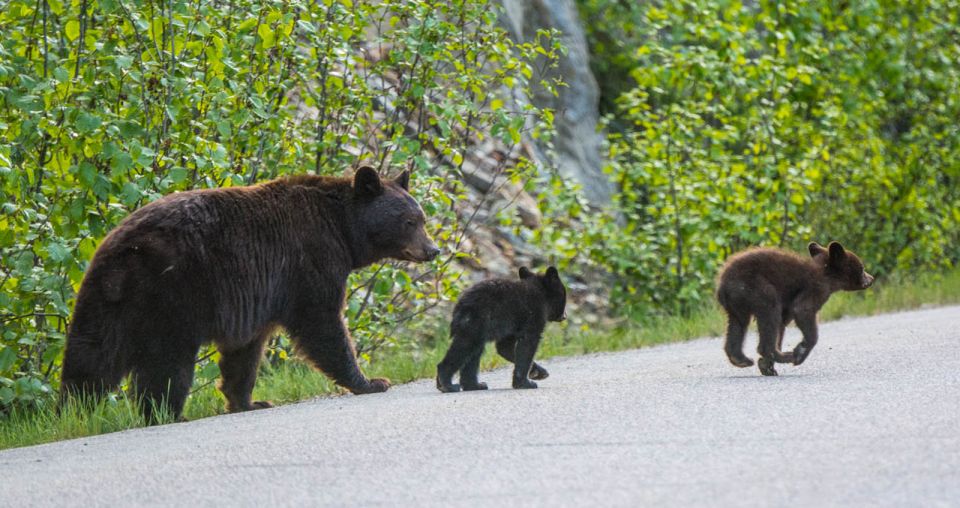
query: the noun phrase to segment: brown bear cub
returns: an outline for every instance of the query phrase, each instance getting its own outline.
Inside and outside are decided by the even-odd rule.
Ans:
[[[802,364],[818,341],[817,314],[832,293],[840,290],[853,291],[867,289],[875,279],[866,272],[860,259],[837,242],[831,242],[826,249],[815,242],[808,245],[810,260],[791,252],[770,248],[757,248],[738,253],[729,259],[720,273],[716,298],[729,316],[725,351],[731,363],[738,367],[750,367],[754,362],[743,354],[742,345],[752,315],[756,317],[759,331],[758,365],[762,375],[775,376],[774,363]],[[794,319],[804,338],[791,353],[781,353],[784,329]]]
[[[462,390],[486,390],[488,385],[478,381],[479,364],[487,341],[495,341],[498,354],[514,364],[512,387],[518,389],[537,389],[537,384],[530,379],[543,380],[550,374],[533,360],[547,321],[561,321],[565,319],[566,290],[555,267],[550,267],[540,276],[523,267],[519,270],[520,280],[496,279],[480,282],[464,292],[454,308],[451,329],[452,343],[444,358],[437,366],[436,387],[442,392],[456,392]],[[453,384],[452,377],[458,370],[460,384]]]
[[[252,186],[189,191],[169,195],[134,212],[109,234],[96,251],[79,290],[63,363],[62,393],[95,395],[116,388],[127,373],[149,421],[157,405],[165,406],[174,417],[180,416],[192,382],[196,356],[202,344],[213,342],[220,352],[221,389],[231,412],[269,407],[270,403],[250,400],[265,343],[280,326],[287,331],[301,354],[340,385],[357,394],[383,392],[390,386],[386,379],[367,379],[357,366],[355,350],[342,318],[349,272],[386,258],[422,262],[435,258],[440,251],[424,230],[424,212],[408,191],[409,175],[405,172],[394,180],[382,180],[375,169],[361,166],[351,179],[301,175]]]

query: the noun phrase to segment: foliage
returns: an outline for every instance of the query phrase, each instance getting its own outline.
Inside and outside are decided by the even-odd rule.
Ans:
[[[617,206],[622,216],[590,223],[589,257],[619,276],[618,297],[628,312],[687,311],[709,297],[712,280],[723,258],[752,244],[782,246],[804,251],[805,242],[839,240],[862,255],[870,271],[884,277],[896,271],[950,268],[960,257],[960,126],[960,53],[957,2],[757,2],[702,0],[630,3],[593,0],[580,2],[589,19],[591,10],[615,9],[631,29],[615,48],[600,48],[615,53],[605,65],[622,66],[629,50],[633,86],[619,97],[609,142],[610,172],[622,188]],[[594,31],[608,29],[602,22]]]
[[[450,263],[462,254],[458,245],[469,222],[454,205],[464,194],[456,176],[479,134],[488,133],[509,152],[534,123],[540,136],[550,132],[549,113],[509,100],[509,94],[550,83],[531,83],[532,65],[549,65],[559,48],[548,31],[533,43],[513,43],[497,23],[497,11],[481,0],[290,1],[80,0],[10,0],[0,10],[4,36],[0,43],[0,257],[0,407],[43,401],[56,380],[73,298],[99,240],[132,210],[163,195],[180,190],[249,184],[282,175],[307,171],[339,175],[360,160],[391,174],[405,168],[415,172],[415,193],[432,219],[433,233],[448,255],[417,272],[389,263],[355,275],[347,315],[363,353],[396,344],[398,324],[416,325],[425,309],[455,295],[460,285]],[[217,377],[216,352],[208,351],[198,368],[201,386]],[[516,167],[503,168],[517,178],[532,173],[532,164],[521,157]],[[279,338],[270,358],[284,362],[290,347]]]

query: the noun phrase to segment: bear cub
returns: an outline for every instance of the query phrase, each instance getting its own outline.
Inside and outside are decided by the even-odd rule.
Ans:
[[[757,248],[738,253],[729,259],[720,273],[716,297],[728,316],[725,351],[731,363],[739,368],[753,366],[753,361],[744,355],[742,349],[744,339],[751,317],[756,317],[759,331],[759,371],[766,376],[776,376],[775,363],[802,364],[818,342],[817,313],[833,292],[864,290],[872,285],[874,277],[867,273],[861,260],[837,242],[831,242],[827,248],[813,242],[808,245],[809,259],[784,250],[769,248]],[[782,353],[781,348],[785,326],[795,320],[803,335],[802,340],[791,353]]]
[[[533,361],[547,321],[559,322],[565,319],[566,290],[555,267],[550,266],[544,274],[535,274],[525,267],[519,269],[520,280],[494,279],[481,282],[465,291],[455,306],[451,326],[452,343],[444,358],[437,366],[436,387],[442,392],[451,392],[487,389],[487,384],[478,381],[478,368],[487,341],[494,341],[499,354],[515,365],[512,383],[514,389],[537,389],[537,384],[530,379],[541,380],[548,377],[548,371]],[[453,384],[452,377],[458,370],[460,384]]]

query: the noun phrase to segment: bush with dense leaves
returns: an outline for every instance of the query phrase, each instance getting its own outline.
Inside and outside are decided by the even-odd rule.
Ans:
[[[618,275],[617,296],[629,313],[684,312],[709,298],[717,267],[731,253],[752,245],[786,246],[803,252],[806,242],[840,240],[859,253],[878,276],[952,267],[960,257],[960,5],[956,1],[908,2],[752,2],[692,0],[673,2],[620,2],[613,0],[580,0],[598,62],[595,70],[610,73],[606,90],[620,95],[605,102],[617,105],[609,124],[610,175],[620,184],[619,218],[592,222],[588,257]]]
[[[511,94],[550,84],[530,83],[534,65],[550,65],[559,49],[547,31],[535,43],[514,44],[498,24],[498,12],[481,0],[273,1],[190,2],[183,0],[11,0],[0,11],[0,137],[0,194],[4,214],[0,218],[0,406],[44,400],[56,381],[73,298],[98,243],[130,211],[165,194],[185,189],[245,185],[290,173],[342,174],[356,162],[367,162],[392,175],[405,168],[414,171],[414,189],[431,219],[433,234],[448,254],[414,273],[388,262],[354,276],[347,314],[363,354],[395,343],[400,322],[410,335],[423,311],[456,294],[459,276],[451,268],[468,222],[454,206],[464,192],[457,178],[467,151],[484,132],[508,147],[517,146],[522,135],[549,133],[549,114],[511,99]],[[198,365],[198,383],[217,377],[216,351],[210,350]],[[520,156],[515,167],[503,168],[520,181],[532,174],[532,163]],[[276,362],[286,358],[290,346],[280,338],[269,353]]]

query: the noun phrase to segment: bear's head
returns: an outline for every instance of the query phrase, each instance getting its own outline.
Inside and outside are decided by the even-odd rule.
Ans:
[[[362,251],[368,254],[364,258],[365,264],[384,258],[392,258],[405,261],[422,262],[434,259],[440,251],[425,230],[425,215],[419,204],[409,193],[409,172],[405,171],[394,180],[382,180],[376,170],[368,166],[363,166],[357,170],[354,177],[353,188],[356,216],[356,229],[360,234],[353,241],[362,243]]]
[[[565,287],[560,279],[558,271],[555,267],[550,266],[543,275],[537,274],[533,272],[526,267],[520,267],[519,274],[521,280],[533,282],[541,287],[546,298],[546,304],[548,311],[548,320],[560,322],[566,319],[565,309],[566,299],[566,291]]]
[[[826,249],[814,241],[808,245],[809,253],[817,264],[824,267],[826,275],[837,289],[852,291],[865,289],[871,286],[874,281],[874,277],[867,273],[862,262],[857,255],[846,249],[838,242],[831,242]]]

